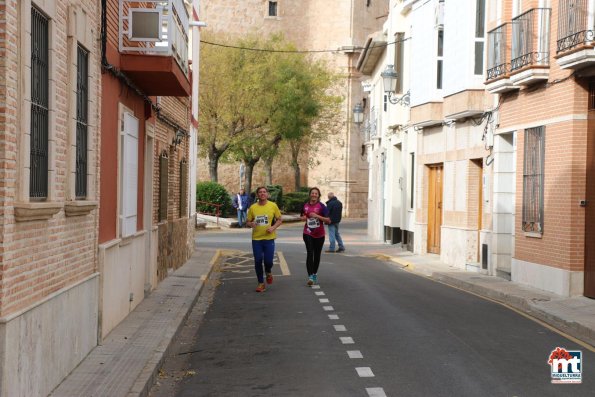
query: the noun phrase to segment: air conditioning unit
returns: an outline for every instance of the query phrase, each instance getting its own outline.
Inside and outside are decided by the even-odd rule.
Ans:
[[[161,24],[162,14],[162,8],[132,8],[129,10],[130,26],[128,30],[128,36],[131,41],[161,41],[162,28]]]
[[[444,23],[444,0],[439,0],[435,8],[435,28],[439,28],[443,27]]]

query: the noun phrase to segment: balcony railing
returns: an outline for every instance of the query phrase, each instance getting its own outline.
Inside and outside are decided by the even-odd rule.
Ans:
[[[595,23],[593,16],[589,17],[589,7],[590,3],[594,3],[593,0],[559,0],[557,47],[557,53],[567,51],[582,46],[593,46],[595,39],[594,27]]]
[[[509,30],[508,22],[488,32],[488,43],[487,66],[487,81],[494,80],[508,75],[510,67],[508,61],[510,52],[508,50],[507,42]]]
[[[173,56],[183,72],[188,73],[188,42],[189,16],[182,0],[147,0],[143,1],[119,0],[119,49],[121,53],[128,53],[152,55]]]
[[[550,21],[551,9],[547,8],[534,8],[516,17],[512,21],[512,42],[511,73],[529,66],[536,67],[534,66],[549,67],[549,47]]]

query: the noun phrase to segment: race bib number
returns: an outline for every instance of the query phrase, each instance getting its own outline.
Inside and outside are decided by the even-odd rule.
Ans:
[[[307,223],[307,227],[311,229],[317,228],[320,226],[320,222],[318,218],[308,218]]]
[[[268,216],[266,215],[258,215],[260,216],[256,216],[255,221],[256,225],[261,226],[269,225],[268,224]]]

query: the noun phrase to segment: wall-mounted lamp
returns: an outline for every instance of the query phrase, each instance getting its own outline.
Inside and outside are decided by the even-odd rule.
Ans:
[[[353,122],[358,125],[360,125],[363,121],[364,117],[364,113],[362,105],[359,103],[354,106],[353,111]]]
[[[396,88],[398,76],[397,72],[395,70],[393,65],[387,65],[386,69],[381,73],[383,81],[384,92],[388,95],[388,99],[391,104],[398,104],[409,107],[410,103],[410,93],[409,91],[400,97],[393,96],[396,92]]]
[[[176,130],[175,134],[172,140],[172,146],[174,146],[174,150],[175,150],[177,146],[181,144],[183,139],[186,137],[186,133],[183,131],[179,129],[177,130]]]

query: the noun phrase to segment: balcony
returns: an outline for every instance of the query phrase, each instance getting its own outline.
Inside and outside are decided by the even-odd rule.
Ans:
[[[556,56],[558,65],[563,69],[570,69],[574,70],[594,65],[595,63],[595,33],[594,29],[595,21],[593,17],[593,12],[595,8],[595,0],[560,0],[558,14],[558,30]]]
[[[529,85],[549,78],[549,60],[550,54],[549,49],[550,23],[551,9],[547,8],[534,8],[516,17],[512,21],[512,53],[510,65],[510,80],[517,85]]]
[[[485,82],[486,88],[491,94],[501,93],[521,88],[513,84],[510,78],[511,35],[510,23],[506,23],[488,32],[487,66],[486,75],[487,77]]]
[[[188,44],[189,16],[184,4],[183,0],[149,0],[143,1],[119,0],[119,35],[120,67],[140,89],[150,96],[190,96],[190,83],[188,77]]]

